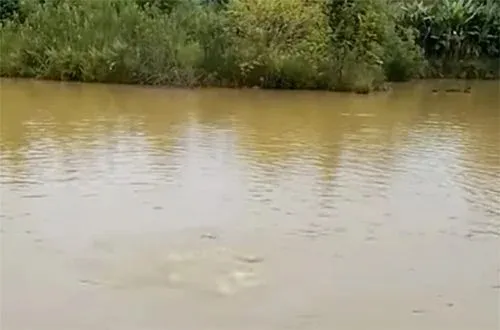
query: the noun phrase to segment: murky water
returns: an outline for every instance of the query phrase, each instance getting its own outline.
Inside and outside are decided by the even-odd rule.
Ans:
[[[500,181],[499,91],[497,82],[476,82],[470,94],[431,93],[437,82],[396,86],[393,92],[368,96],[313,92],[209,90],[197,91],[1,80],[1,220],[2,330],[51,329],[183,330],[354,329],[449,329],[498,330],[500,314]]]

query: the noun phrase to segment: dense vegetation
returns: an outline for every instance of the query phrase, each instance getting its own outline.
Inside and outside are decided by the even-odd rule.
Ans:
[[[383,87],[387,81],[402,81],[417,77],[454,76],[487,78],[497,77],[499,72],[500,5],[497,0],[436,0],[431,2],[382,0],[0,0],[0,76],[71,80],[188,86],[206,85],[227,86],[257,86],[267,88],[288,88],[327,89],[366,92]]]
[[[439,0],[429,2],[428,6],[421,2],[414,2],[408,3],[402,8],[401,25],[412,27],[416,32],[416,43],[423,49],[425,57],[429,62],[427,75],[433,76],[448,75],[457,75],[467,77],[498,77],[500,60],[500,0]]]

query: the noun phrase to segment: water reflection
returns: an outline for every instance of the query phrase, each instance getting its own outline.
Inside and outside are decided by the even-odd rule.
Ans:
[[[403,202],[405,213],[414,201],[413,197],[425,195],[422,206],[437,199],[450,202],[443,212],[448,213],[459,205],[479,208],[485,218],[499,214],[496,185],[499,165],[498,112],[498,93],[494,84],[483,83],[470,95],[432,95],[428,85],[399,86],[391,93],[364,97],[313,92],[242,91],[214,90],[193,91],[138,88],[134,87],[48,83],[4,80],[2,84],[2,128],[1,137],[4,189],[15,189],[18,183],[47,184],[53,182],[79,181],[76,185],[93,182],[97,185],[147,185],[151,188],[164,182],[223,190],[228,186],[265,204],[275,204],[289,192],[297,192],[284,203],[301,203],[315,209],[332,208],[339,203],[382,203],[390,198]]]
[[[366,329],[370,327],[420,329],[494,329],[497,323],[498,237],[500,233],[498,104],[499,96],[496,82],[478,82],[469,94],[432,94],[433,83],[398,85],[392,92],[365,96],[316,92],[287,92],[244,90],[188,90],[1,80],[0,174],[3,310],[5,329],[46,328],[86,329],[120,325],[141,329],[163,329],[166,323],[177,329],[302,329]]]

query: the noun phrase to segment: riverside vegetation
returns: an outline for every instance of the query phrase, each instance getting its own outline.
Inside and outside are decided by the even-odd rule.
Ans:
[[[0,0],[0,75],[6,77],[32,77],[45,79],[181,86],[216,86],[300,89],[321,89],[366,92],[383,88],[390,81],[405,81],[414,78],[444,77],[467,78],[498,78],[500,54],[500,4],[498,0],[442,0],[428,1],[406,0],[29,0]]]

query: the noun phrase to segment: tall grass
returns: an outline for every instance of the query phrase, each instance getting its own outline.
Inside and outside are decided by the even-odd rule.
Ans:
[[[491,76],[498,75],[498,65],[500,61],[500,2],[496,0],[438,0],[430,2],[416,1],[408,3],[403,7],[402,18],[402,24],[414,28],[417,34],[416,42],[424,51],[426,56],[433,64],[430,68],[434,70],[430,75],[445,75],[454,74],[470,76]]]
[[[437,0],[443,7],[445,2],[461,3],[461,10],[448,8],[446,16],[437,4],[407,3],[401,11],[401,3],[392,0],[89,0],[0,0],[0,76],[6,76],[66,80],[183,86],[215,85],[224,86],[257,86],[265,88],[288,88],[327,89],[366,92],[383,87],[386,81],[402,81],[426,74],[424,55],[429,59],[468,58],[466,59],[498,58],[498,48],[494,38],[500,17],[493,2],[485,2],[474,7],[466,1]],[[460,42],[456,43],[456,33],[461,37]]]
[[[196,14],[189,11],[182,13],[182,8],[170,15],[165,15],[158,7],[149,7],[144,11],[135,2],[127,0],[56,0],[46,0],[43,4],[36,1],[28,2],[24,7],[26,18],[23,24],[8,22],[2,27],[1,40],[1,54],[0,75],[7,76],[34,77],[51,79],[152,84],[191,85],[196,83],[200,74],[198,70],[203,54],[198,40],[190,34],[192,26],[189,15]]]

